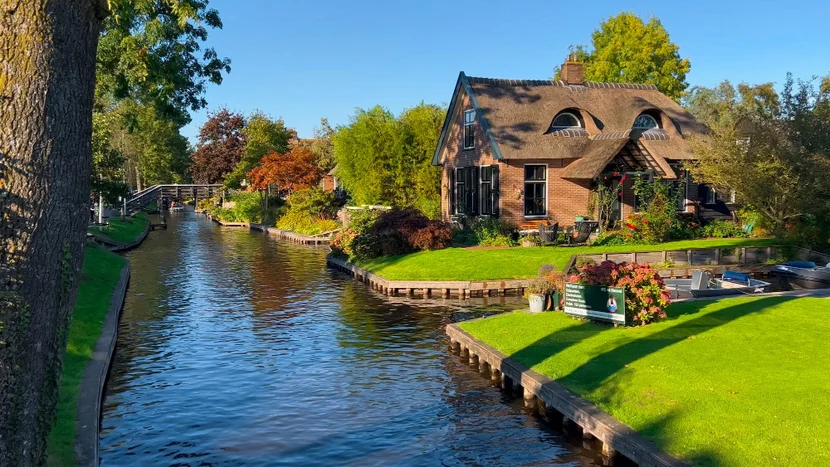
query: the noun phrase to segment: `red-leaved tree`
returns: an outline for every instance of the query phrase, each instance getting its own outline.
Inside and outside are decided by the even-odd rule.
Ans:
[[[248,177],[251,183],[251,188],[258,191],[266,189],[268,185],[275,185],[280,193],[285,195],[298,190],[309,188],[319,183],[324,173],[317,164],[313,153],[305,147],[298,146],[285,153],[271,153],[262,158],[260,165],[249,172]]]
[[[231,112],[223,108],[217,112],[209,114],[209,118],[200,129],[199,140],[196,150],[192,155],[193,163],[189,168],[195,183],[215,183],[222,182],[226,174],[232,172],[241,159],[246,142],[246,138],[242,131],[246,124],[245,118],[240,114]]]

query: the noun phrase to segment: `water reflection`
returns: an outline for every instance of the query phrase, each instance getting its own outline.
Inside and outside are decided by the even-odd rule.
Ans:
[[[441,300],[389,299],[325,266],[325,250],[299,247],[243,230],[220,229],[188,212],[170,216],[168,231],[155,232],[140,249],[130,253],[133,275],[122,321],[118,347],[105,405],[101,446],[103,465],[393,465],[534,465],[541,464],[592,465],[598,462],[596,455],[569,444],[520,411],[520,401],[508,398],[447,351],[442,329],[447,322],[494,312],[498,306],[476,311]]]

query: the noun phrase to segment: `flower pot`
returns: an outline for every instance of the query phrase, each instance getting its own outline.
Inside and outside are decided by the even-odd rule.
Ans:
[[[535,246],[535,242],[534,242],[530,240],[523,240],[521,244],[522,247],[531,247]]]
[[[530,311],[533,313],[538,313],[544,311],[545,306],[546,296],[542,294],[529,294],[528,299],[530,307]]]
[[[560,307],[560,303],[561,299],[559,291],[553,291],[547,295],[546,306],[546,310],[558,310]]]

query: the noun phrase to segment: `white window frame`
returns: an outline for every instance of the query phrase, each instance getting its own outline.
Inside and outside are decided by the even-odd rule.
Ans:
[[[529,163],[523,165],[522,172],[523,177],[522,184],[523,191],[522,210],[524,219],[547,219],[549,211],[549,165],[544,163]],[[524,189],[527,182],[529,181],[525,180],[526,169],[527,166],[545,166],[545,178],[544,182],[538,181],[530,181],[530,183],[544,183],[545,187],[545,213],[540,215],[529,215],[525,214],[525,205],[527,193]]]
[[[709,205],[713,205],[717,203],[717,194],[716,190],[712,187],[708,185],[707,190],[705,204]]]
[[[583,124],[581,119],[577,115],[572,112],[564,111],[557,114],[554,118],[550,128],[552,132],[565,129],[583,128]],[[568,115],[575,119],[577,123],[576,125],[569,126],[553,125],[556,119],[564,115]]]
[[[634,125],[632,125],[632,129],[637,130],[646,131],[654,129],[661,129],[661,122],[651,114],[644,112],[639,114],[635,120]],[[656,125],[652,127],[650,126],[648,127],[636,126],[637,120],[644,116],[653,120]]]
[[[474,138],[475,132],[475,109],[464,110],[463,132],[462,134],[463,142],[462,140],[463,149],[467,150],[475,148],[475,142]],[[467,144],[467,135],[468,127],[470,132],[472,132],[471,144],[469,147]],[[468,121],[468,115],[472,115],[471,121]]]

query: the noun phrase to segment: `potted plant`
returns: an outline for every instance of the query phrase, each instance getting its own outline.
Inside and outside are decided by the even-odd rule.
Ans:
[[[546,310],[558,310],[561,305],[562,294],[564,293],[565,276],[563,272],[556,271],[555,266],[548,264],[541,266],[538,273],[540,278],[543,278],[547,282],[549,291],[547,296],[550,300],[548,303],[546,300]]]
[[[546,299],[549,292],[549,283],[544,277],[536,277],[525,287],[525,297],[529,302],[530,308],[530,312],[535,313],[544,311]]]
[[[539,233],[530,233],[522,236],[521,241],[521,247],[531,247],[539,245]]]

